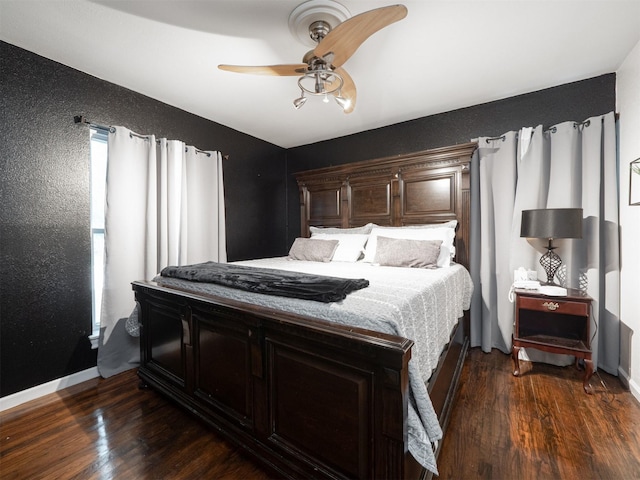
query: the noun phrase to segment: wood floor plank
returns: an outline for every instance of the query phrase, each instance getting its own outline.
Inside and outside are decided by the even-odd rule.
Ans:
[[[599,372],[593,377],[594,395],[586,395],[582,389],[581,373],[572,367],[563,368],[540,364],[520,377],[513,377],[511,358],[497,351],[487,354],[472,348],[464,366],[449,426],[438,461],[441,479],[537,479],[640,479],[640,405],[615,377]],[[139,390],[137,376],[133,370],[108,379],[94,379],[7,411],[0,413],[0,479],[5,480],[44,479],[160,479],[164,480],[219,479],[265,479],[277,477],[254,461],[237,447],[220,438],[215,431],[153,390]]]
[[[243,478],[267,479],[270,475],[238,449],[219,438],[215,432],[153,390],[137,390],[138,378],[133,370],[105,380],[92,381],[82,387],[69,389],[35,402],[0,413],[0,479],[148,479]]]
[[[599,372],[591,379],[595,394],[586,396],[582,388],[582,374],[573,367],[559,367],[535,363],[530,371],[519,377],[512,376],[513,366],[510,356],[497,351],[486,354],[477,349],[471,349],[461,376],[461,386],[456,396],[455,405],[438,462],[441,479],[640,479],[640,405],[615,377]],[[495,408],[485,408],[486,402],[490,402]]]

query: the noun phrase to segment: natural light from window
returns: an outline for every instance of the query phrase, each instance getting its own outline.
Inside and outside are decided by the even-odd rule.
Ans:
[[[104,265],[104,217],[107,159],[108,148],[107,143],[107,130],[90,128],[91,180],[91,229],[92,261],[93,323],[93,337],[98,337],[100,328],[100,317],[102,296]]]

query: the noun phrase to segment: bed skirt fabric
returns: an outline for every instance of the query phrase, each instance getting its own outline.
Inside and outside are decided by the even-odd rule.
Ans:
[[[160,275],[164,277],[178,278],[195,282],[211,283],[250,292],[315,301],[326,303],[344,300],[349,293],[367,287],[370,281],[364,279],[353,279],[303,273],[298,272],[214,262],[209,262],[184,266],[170,266],[163,269]]]

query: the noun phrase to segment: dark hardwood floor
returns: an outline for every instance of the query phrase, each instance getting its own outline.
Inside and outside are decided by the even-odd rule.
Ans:
[[[448,434],[443,443],[439,461],[440,479],[640,479],[640,405],[615,377],[600,372],[591,379],[595,392],[591,397],[583,393],[579,372],[571,367],[561,368],[536,363],[532,371],[519,378],[511,376],[512,366],[509,356],[495,351],[488,355],[473,348],[465,364]],[[215,432],[152,390],[139,390],[135,370],[107,379],[95,379],[4,412],[0,414],[0,479],[268,479],[270,475],[237,448],[220,439]]]
[[[237,448],[222,440],[209,428],[151,389],[138,390],[138,380],[135,369],[107,379],[95,379],[7,411],[0,414],[0,480],[51,479],[98,479],[102,480],[173,479],[266,479],[271,478]]]
[[[472,348],[465,363],[448,433],[444,440],[438,464],[441,479],[596,479],[617,480],[640,479],[640,405],[629,391],[625,390],[618,378],[602,372],[597,372],[590,380],[595,392],[591,395],[585,394],[582,387],[582,374],[573,367],[557,367],[536,362],[530,371],[520,377],[512,376],[513,364],[510,356],[497,351],[487,354]]]

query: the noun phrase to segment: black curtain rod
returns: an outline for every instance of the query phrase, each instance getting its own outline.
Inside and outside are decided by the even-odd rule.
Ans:
[[[112,126],[107,126],[91,122],[83,116],[78,115],[74,117],[74,124],[82,123],[92,127],[108,131],[114,133],[116,128]],[[208,156],[211,155],[207,152],[194,147],[197,154],[198,153],[204,153]],[[147,136],[131,132],[131,134],[136,136],[140,138],[147,138]],[[223,160],[229,160],[229,155],[227,154],[222,154]]]
[[[591,121],[592,120],[588,119],[583,122],[574,122],[574,128],[581,128],[590,126]],[[486,138],[486,144],[490,143],[491,141],[500,140],[505,141],[507,135],[502,135],[497,137],[492,137]],[[548,129],[543,131],[543,133],[557,133],[557,126],[553,126]],[[615,112],[615,120],[617,121],[619,118],[619,114]],[[516,138],[518,138],[518,132],[516,132]]]
[[[83,123],[88,125],[91,127],[98,128],[103,130],[107,130],[114,134],[115,130],[115,127],[111,126],[106,126],[98,124],[93,123],[88,120],[83,116],[74,116],[74,123],[78,124],[79,123]]]

